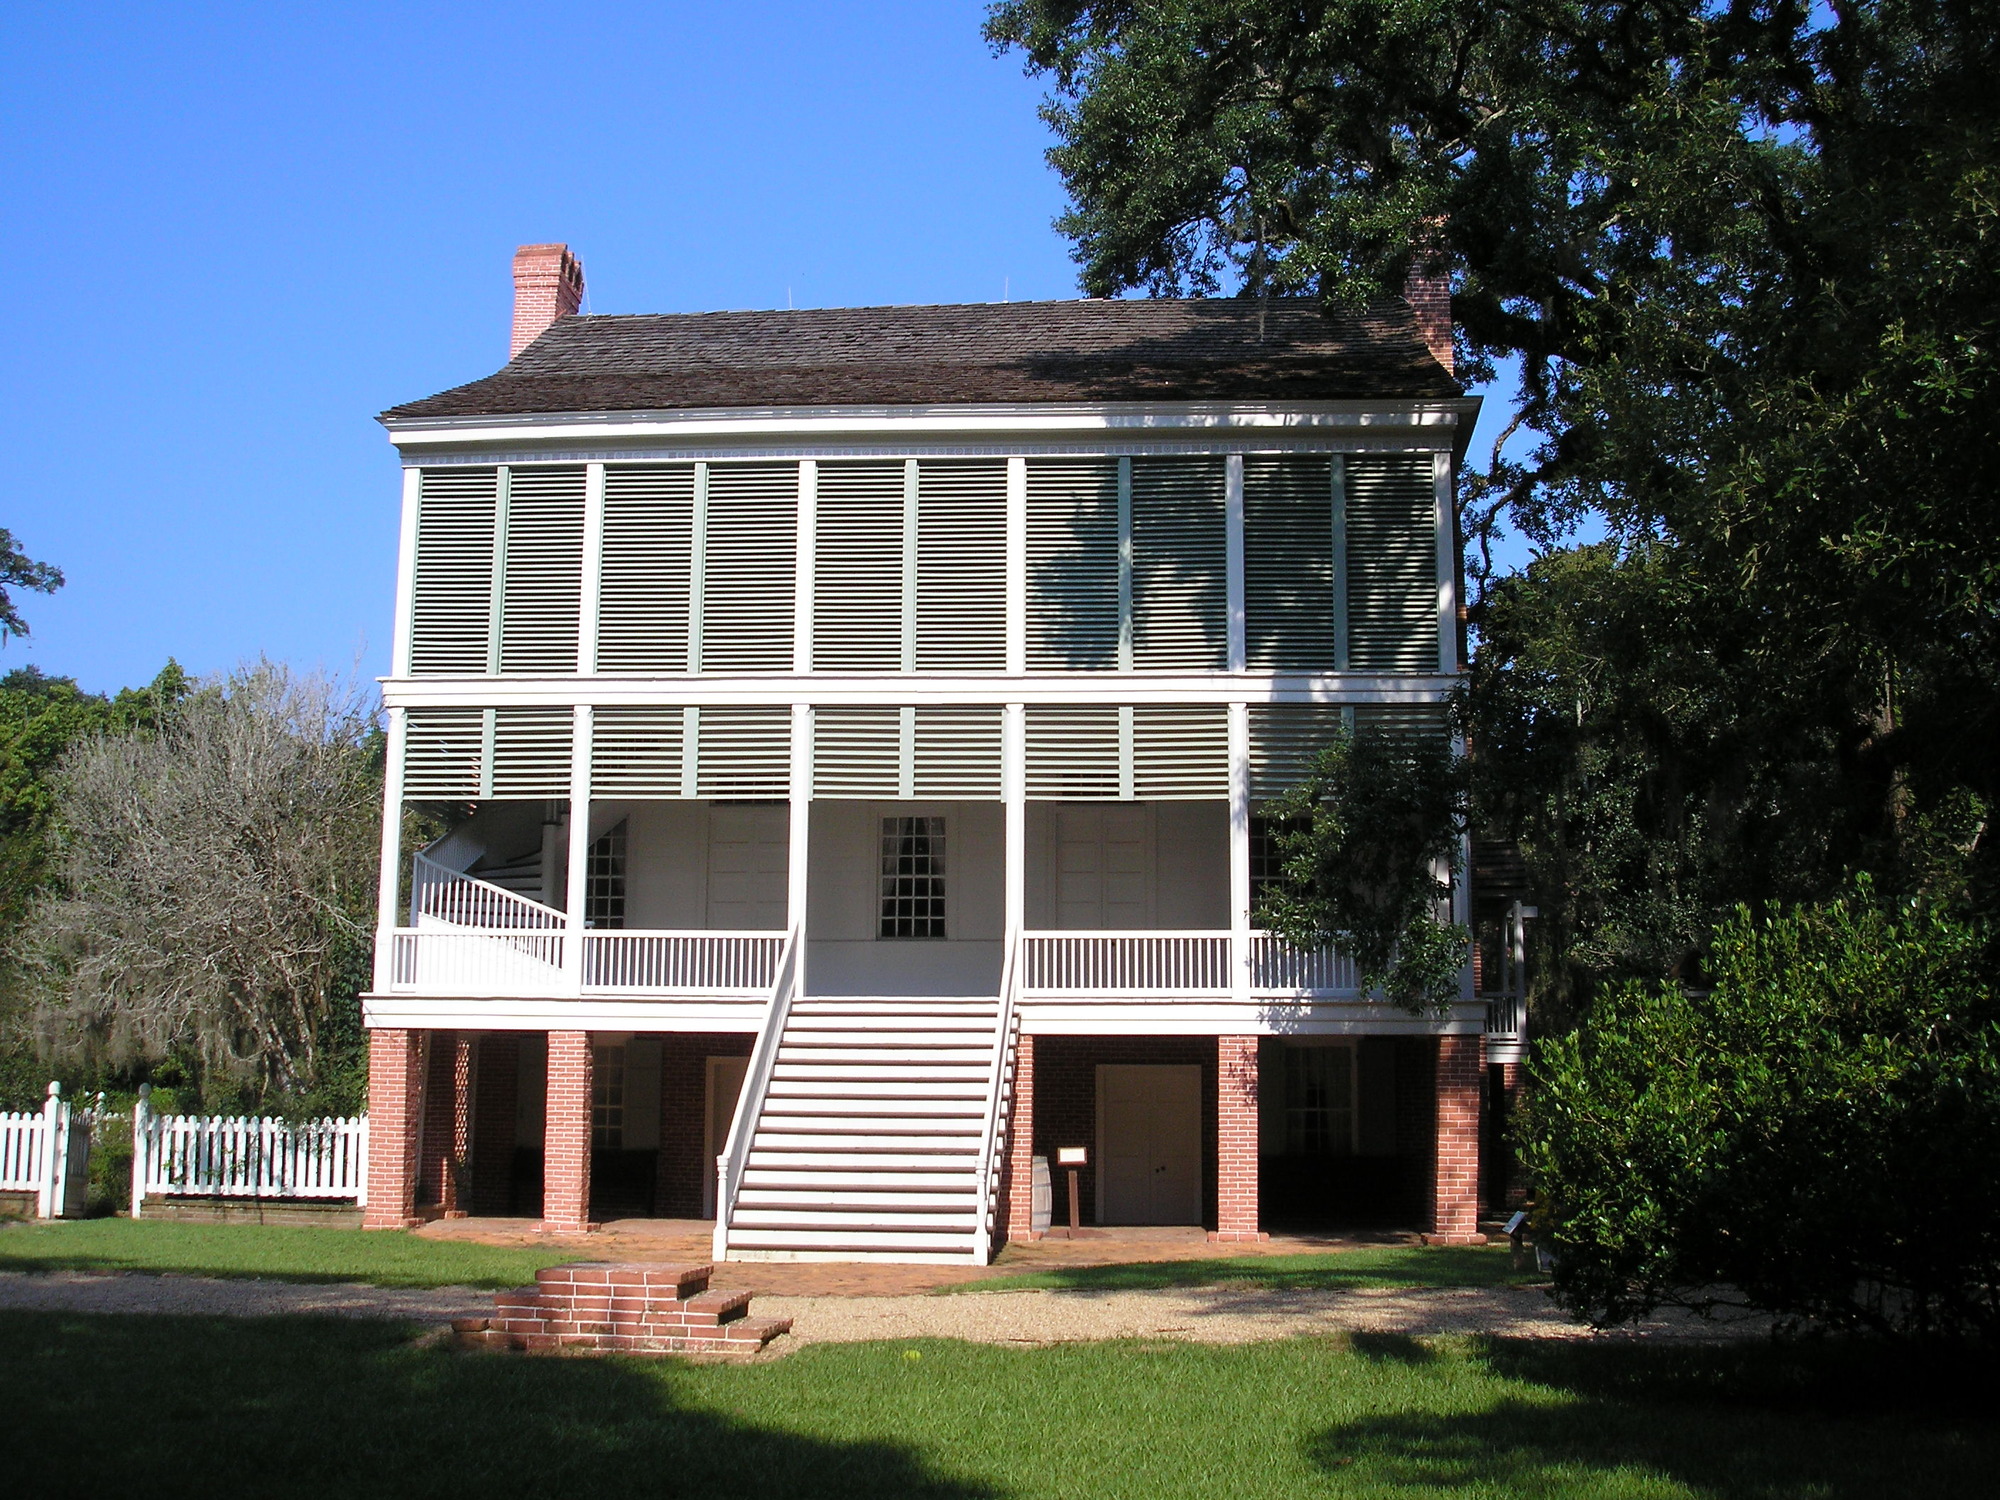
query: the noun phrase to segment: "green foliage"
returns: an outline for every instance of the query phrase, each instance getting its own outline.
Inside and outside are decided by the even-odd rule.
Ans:
[[[1438,920],[1437,911],[1450,897],[1464,829],[1465,781],[1462,769],[1442,738],[1342,734],[1321,751],[1305,779],[1266,811],[1274,818],[1282,876],[1265,894],[1257,919],[1295,943],[1310,947],[1329,942],[1356,961],[1365,988],[1380,988],[1393,1002],[1416,1012],[1441,1010],[1457,998],[1468,948],[1463,929]]]
[[[1820,1326],[1989,1336],[2000,1330],[2000,1204],[1992,1185],[2000,1144],[2000,1018],[1987,933],[1927,899],[1886,910],[1865,884],[1851,899],[1757,919],[1740,911],[1714,937],[1712,991],[1632,983],[1602,995],[1577,1031],[1543,1045],[1518,1134],[1558,1256],[1555,1293],[1568,1306],[1601,1322],[1619,1322],[1666,1303],[1708,1308],[1736,1301]]]
[[[62,572],[53,565],[29,559],[8,529],[0,528],[0,645],[9,635],[25,637],[31,633],[9,592],[9,588],[23,588],[51,595],[66,582]]]

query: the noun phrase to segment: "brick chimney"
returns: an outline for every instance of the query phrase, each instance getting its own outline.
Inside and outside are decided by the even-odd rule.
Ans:
[[[581,305],[584,286],[582,263],[562,243],[519,246],[512,261],[515,292],[510,361],[561,317],[576,313]]]
[[[1416,247],[1406,278],[1404,296],[1414,312],[1419,332],[1430,351],[1447,373],[1454,373],[1453,328],[1451,311],[1450,266],[1439,241],[1433,240]]]

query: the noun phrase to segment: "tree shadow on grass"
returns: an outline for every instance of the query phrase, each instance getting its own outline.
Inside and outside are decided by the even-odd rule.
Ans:
[[[1488,1288],[1532,1285],[1540,1279],[1536,1274],[1515,1271],[1505,1249],[1400,1246],[1318,1253],[1050,1267],[948,1285],[940,1292],[958,1294],[1034,1289],[1110,1292],[1225,1286],[1271,1291],[1327,1291],[1388,1288]]]
[[[1470,1488],[1521,1496],[1654,1494],[1663,1481],[1697,1495],[1747,1500],[1796,1495],[1821,1500],[1876,1500],[1888,1496],[1984,1492],[2000,1459],[2000,1428],[1980,1405],[1985,1388],[1970,1357],[1858,1344],[1655,1344],[1490,1340],[1479,1345],[1478,1363],[1509,1382],[1516,1393],[1476,1412],[1451,1414],[1413,1409],[1346,1422],[1315,1433],[1305,1444],[1306,1457],[1323,1472],[1394,1489],[1402,1487]],[[1419,1365],[1433,1358],[1415,1340],[1376,1336],[1355,1338],[1352,1347],[1366,1358]]]
[[[29,1441],[9,1445],[9,1487],[19,1494],[139,1494],[225,1500],[238,1496],[498,1497],[531,1493],[631,1496],[937,1497],[941,1500],[988,1500],[993,1490],[940,1475],[913,1446],[876,1441],[838,1441],[744,1421],[695,1398],[714,1378],[677,1362],[468,1354],[412,1344],[409,1326],[359,1320],[252,1319],[0,1314],[0,1405]],[[780,1409],[809,1428],[812,1411]]]

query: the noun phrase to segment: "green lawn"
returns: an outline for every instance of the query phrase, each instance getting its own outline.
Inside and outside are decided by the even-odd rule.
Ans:
[[[948,1286],[941,1291],[959,1293],[1053,1289],[1114,1291],[1228,1285],[1287,1290],[1404,1287],[1481,1287],[1530,1285],[1544,1279],[1532,1271],[1514,1271],[1507,1246],[1471,1247],[1378,1246],[1323,1253],[1190,1260],[1044,1269]]]
[[[479,1497],[537,1494],[828,1497],[1129,1497],[1402,1496],[1768,1500],[1850,1500],[1984,1493],[2000,1460],[2000,1432],[1973,1408],[1979,1385],[1944,1362],[1843,1349],[1434,1342],[1384,1337],[1225,1347],[1093,1344],[1030,1351],[939,1342],[820,1346],[749,1368],[617,1359],[540,1359],[413,1346],[404,1327],[360,1321],[122,1318],[0,1313],[0,1408],[24,1440],[9,1446],[8,1488],[24,1495]]]
[[[0,1227],[0,1271],[145,1271],[318,1282],[355,1281],[402,1288],[456,1285],[499,1287],[526,1284],[540,1267],[589,1257],[577,1249],[513,1248],[424,1239],[405,1232],[239,1224],[205,1224],[108,1218],[75,1222]]]

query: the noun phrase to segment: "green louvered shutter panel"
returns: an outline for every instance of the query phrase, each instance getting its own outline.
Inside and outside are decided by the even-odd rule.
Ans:
[[[1260,803],[1278,798],[1301,782],[1321,751],[1344,731],[1344,710],[1337,706],[1313,704],[1252,705],[1249,710],[1249,773],[1252,799]]]
[[[1142,800],[1226,800],[1229,796],[1227,708],[1219,706],[1139,705],[1133,711],[1133,783],[1135,796]]]
[[[405,711],[404,796],[412,800],[470,800],[480,797],[482,789],[485,711],[478,708],[460,709],[414,708]]]
[[[693,464],[608,466],[606,471],[599,613],[598,669],[603,672],[679,673],[688,670],[689,600],[695,472]]]
[[[707,673],[786,672],[793,667],[799,466],[795,463],[719,463],[708,466],[702,578],[700,666]]]
[[[997,705],[958,705],[915,708],[914,716],[912,796],[997,801],[1002,794],[1002,709]]]
[[[922,460],[918,466],[918,549],[916,573],[915,669],[928,672],[1004,671],[1006,663],[1006,464],[1004,460]]]
[[[677,798],[682,795],[685,710],[679,706],[608,706],[595,709],[591,742],[592,790],[595,797]]]
[[[892,799],[898,796],[901,783],[903,709],[893,706],[824,706],[814,710],[813,795],[819,799]]]
[[[1119,799],[1122,790],[1121,709],[1112,705],[1027,705],[1026,713],[1026,795],[1032,799]]]
[[[1116,459],[1056,460],[1027,460],[1027,542],[1028,554],[1027,651],[1030,671],[1109,671],[1117,668],[1120,618],[1119,573],[1118,465]]]
[[[1226,487],[1225,460],[1218,456],[1137,458],[1132,461],[1132,515],[1134,667],[1143,670],[1223,670],[1227,664]]]
[[[1349,573],[1350,666],[1354,671],[1431,672],[1439,671],[1437,532],[1431,455],[1356,455],[1347,460],[1346,536]]]
[[[585,468],[578,466],[516,467],[510,469],[506,509],[500,643],[500,671],[515,674],[573,673],[577,669],[585,494]]]
[[[729,800],[780,800],[789,796],[791,714],[788,708],[760,706],[701,706],[698,715],[697,750],[697,796]]]
[[[570,708],[511,707],[493,710],[492,759],[486,796],[498,800],[566,799],[571,789],[571,767],[574,739],[574,715]]]
[[[494,543],[498,500],[498,471],[493,468],[424,470],[420,478],[411,624],[411,672],[418,676],[484,674],[491,668]]]
[[[1337,668],[1333,459],[1319,455],[1247,456],[1244,480],[1246,662],[1254,672],[1331,672]]]
[[[856,463],[823,463],[819,466],[814,520],[813,667],[821,672],[893,672],[901,669],[904,660],[906,464],[902,461]]]

